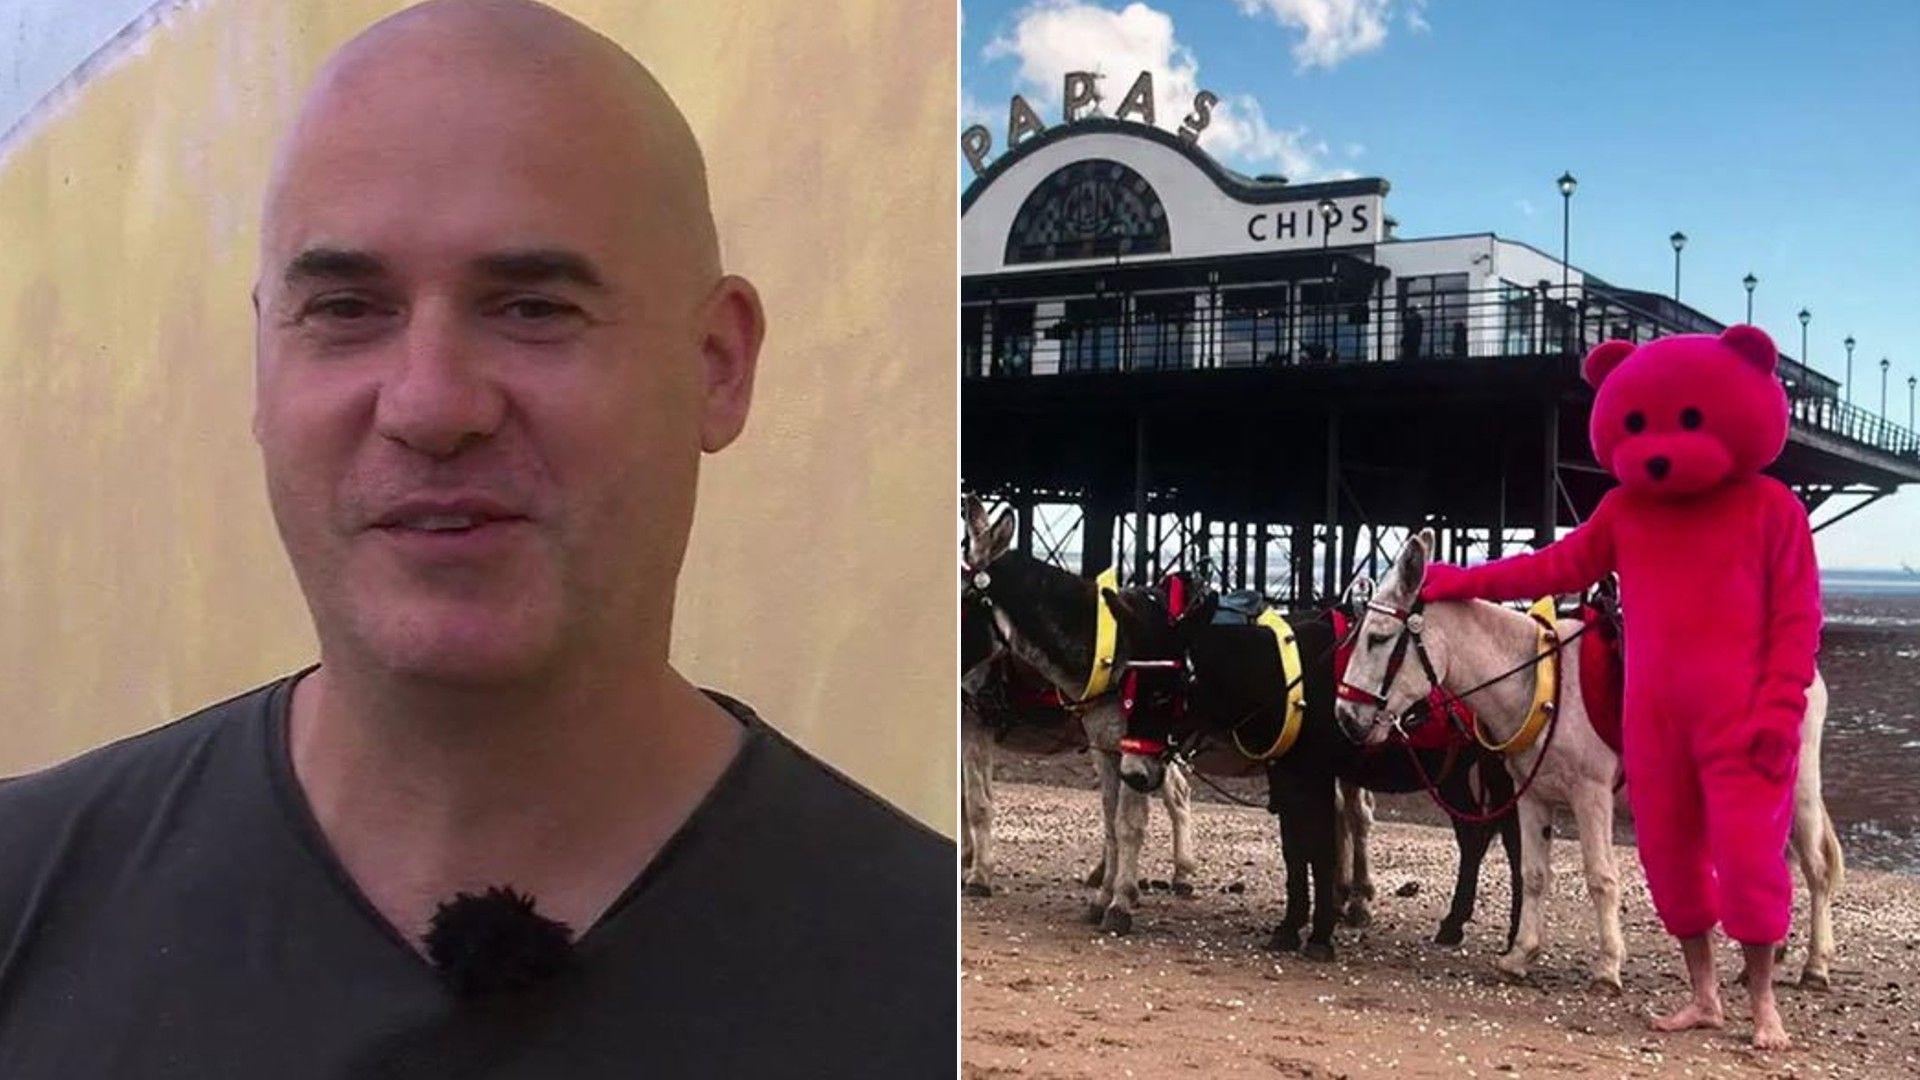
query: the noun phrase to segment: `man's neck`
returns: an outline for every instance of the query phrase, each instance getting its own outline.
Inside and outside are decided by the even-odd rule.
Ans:
[[[540,912],[584,933],[694,811],[737,753],[744,733],[739,722],[662,662],[531,687],[475,693],[402,685],[343,666],[324,665],[297,684],[290,711],[289,740],[295,776],[330,846],[370,902],[416,946],[437,903],[459,892],[507,884],[536,896]]]

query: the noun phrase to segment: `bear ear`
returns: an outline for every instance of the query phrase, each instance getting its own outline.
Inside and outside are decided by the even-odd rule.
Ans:
[[[1767,334],[1756,326],[1741,324],[1730,327],[1719,336],[1719,341],[1765,372],[1772,373],[1776,369],[1778,354],[1775,344]]]
[[[1636,347],[1633,343],[1619,340],[1609,340],[1601,343],[1588,353],[1582,364],[1582,376],[1591,387],[1597,389],[1605,379]]]

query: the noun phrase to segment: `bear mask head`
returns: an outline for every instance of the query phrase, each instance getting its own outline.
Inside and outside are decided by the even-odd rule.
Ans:
[[[1787,435],[1788,405],[1783,386],[1775,374],[1777,352],[1771,339],[1755,326],[1737,325],[1718,335],[1673,335],[1638,346],[1622,341],[1603,341],[1584,358],[1583,376],[1597,391],[1590,422],[1590,441],[1598,461],[1629,490],[1658,497],[1683,497],[1709,490],[1730,479],[1759,472],[1781,453]]]

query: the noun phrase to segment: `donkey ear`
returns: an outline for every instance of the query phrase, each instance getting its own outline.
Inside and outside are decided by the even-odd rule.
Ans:
[[[983,560],[989,562],[997,558],[1009,549],[1014,537],[1015,523],[1013,510],[1009,508],[1002,513],[986,531]]]
[[[970,535],[977,537],[983,537],[989,526],[989,520],[984,503],[975,495],[967,494],[963,499],[963,517]]]
[[[1733,350],[1765,373],[1771,373],[1776,369],[1778,354],[1775,344],[1767,334],[1756,326],[1741,324],[1730,327],[1719,336],[1720,342]]]
[[[1593,388],[1598,389],[1606,378],[1636,347],[1633,343],[1619,340],[1607,340],[1594,347],[1585,357],[1582,364],[1582,378]]]
[[[1177,624],[1181,626],[1211,624],[1218,609],[1219,597],[1217,593],[1209,590],[1178,616]]]
[[[1109,611],[1121,625],[1137,625],[1138,617],[1130,602],[1126,597],[1112,589],[1102,587],[1100,591],[1101,599]]]
[[[1403,591],[1417,592],[1423,583],[1426,564],[1435,539],[1432,528],[1424,528],[1413,536],[1403,548],[1394,567],[1395,585]]]

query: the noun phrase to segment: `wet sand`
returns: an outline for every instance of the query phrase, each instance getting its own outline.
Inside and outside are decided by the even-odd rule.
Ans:
[[[1132,937],[1107,937],[1081,921],[1088,891],[1076,884],[1100,848],[1097,797],[1085,790],[1002,782],[998,787],[998,896],[963,901],[963,1076],[972,1077],[1361,1076],[1488,1077],[1537,1075],[1879,1077],[1920,1075],[1920,881],[1853,866],[1835,905],[1837,948],[1829,992],[1781,989],[1781,1007],[1797,1048],[1761,1056],[1745,1046],[1750,1027],[1743,992],[1727,987],[1728,1030],[1660,1036],[1645,1030],[1646,1012],[1676,1003],[1684,989],[1673,948],[1654,920],[1635,854],[1619,850],[1628,951],[1624,997],[1587,990],[1585,970],[1594,928],[1573,841],[1556,844],[1545,948],[1529,984],[1507,984],[1490,967],[1504,935],[1508,878],[1504,859],[1491,855],[1483,871],[1480,912],[1462,949],[1428,944],[1450,893],[1454,859],[1450,833],[1416,824],[1381,824],[1371,838],[1378,898],[1372,927],[1337,932],[1338,960],[1319,964],[1260,948],[1281,911],[1278,849],[1271,815],[1215,802],[1195,807],[1196,845],[1202,868],[1197,896],[1184,900],[1156,890],[1138,908]],[[1142,869],[1148,879],[1170,873],[1166,819],[1155,805]],[[1091,773],[1084,757],[1071,756],[1041,767]],[[1722,949],[1722,975],[1730,983],[1739,961]],[[1803,954],[1796,947],[1783,972],[1796,977]]]

